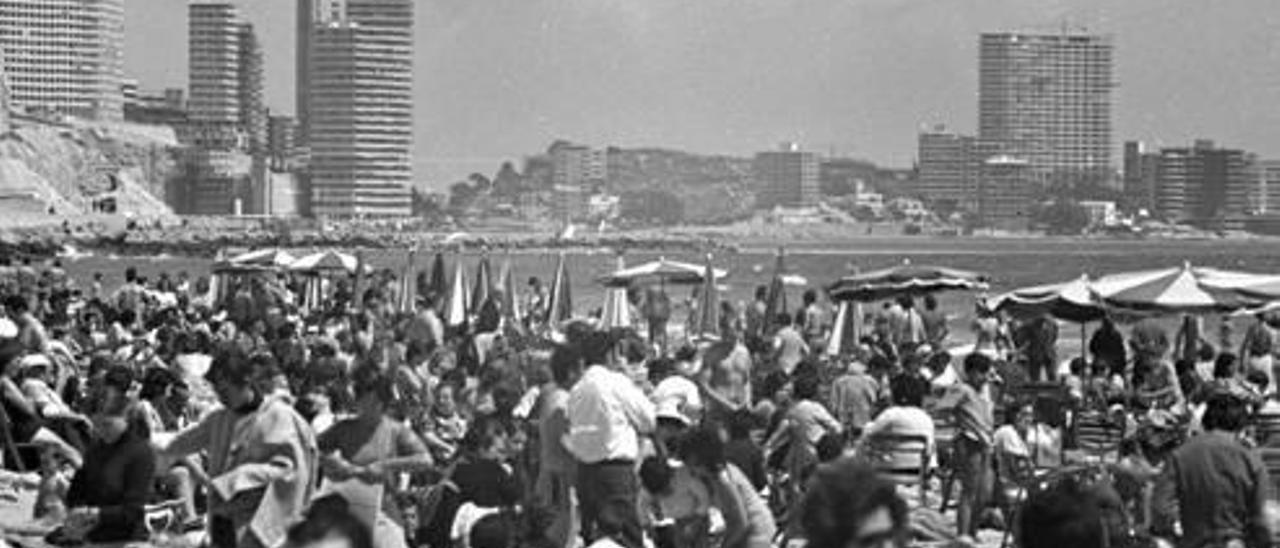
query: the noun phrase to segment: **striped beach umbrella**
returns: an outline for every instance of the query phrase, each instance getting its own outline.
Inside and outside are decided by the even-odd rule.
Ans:
[[[1036,315],[1044,313],[1056,318],[1078,323],[1100,320],[1107,313],[1104,305],[1095,298],[1093,283],[1086,274],[1066,282],[1028,287],[1014,290],[996,297],[990,305],[997,310],[1005,310],[1018,315]]]
[[[548,300],[549,304],[547,308],[546,324],[556,330],[561,323],[572,319],[573,309],[569,275],[567,268],[565,255],[561,253],[558,260]]]
[[[1258,299],[1253,299],[1237,290],[1246,286],[1251,275],[1261,282],[1265,277],[1239,272],[1192,266],[1187,263],[1180,267],[1167,269],[1118,274],[1099,278],[1091,286],[1094,295],[1109,307],[1124,311],[1159,314],[1228,312],[1258,304]]]
[[[524,316],[517,290],[515,276],[510,258],[504,260],[500,271],[498,285],[502,291],[502,301],[500,305],[502,316],[508,321],[508,325],[518,328],[523,327]]]
[[[288,252],[278,248],[268,248],[248,252],[231,258],[227,262],[233,265],[265,267],[266,268],[286,268],[293,264],[298,258]]]
[[[458,328],[465,324],[468,320],[471,307],[469,301],[469,291],[465,268],[462,261],[457,261],[451,286],[445,301],[445,307],[442,319],[447,327]]]
[[[332,250],[328,250],[307,255],[296,260],[289,265],[289,269],[294,271],[319,273],[324,272],[343,272],[355,274],[360,266],[360,261],[357,256],[350,254]]]
[[[830,356],[838,356],[851,353],[857,348],[862,326],[861,303],[853,301],[841,301],[839,305],[826,350],[826,354]]]
[[[663,257],[657,260],[626,268],[621,268],[607,275],[601,277],[598,281],[607,286],[626,286],[655,284],[674,285],[697,285],[703,283],[706,272],[702,265],[669,260]],[[714,277],[718,280],[727,276],[728,272],[722,269],[713,269]]]

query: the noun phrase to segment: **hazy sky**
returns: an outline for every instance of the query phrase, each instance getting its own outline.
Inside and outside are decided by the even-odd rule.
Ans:
[[[493,174],[500,162],[540,151],[556,137],[597,145],[660,146],[710,153],[748,154],[792,139],[813,150],[863,157],[892,166],[909,166],[915,156],[915,135],[921,124],[943,123],[966,132],[976,127],[977,34],[988,30],[1054,31],[1067,23],[1116,36],[1115,145],[1132,138],[1179,145],[1199,136],[1280,158],[1280,2],[1273,0],[561,0],[416,0],[416,178],[439,188],[473,170]],[[128,0],[127,67],[145,89],[186,85],[186,0]],[[293,113],[294,0],[240,0],[265,42],[269,106]]]

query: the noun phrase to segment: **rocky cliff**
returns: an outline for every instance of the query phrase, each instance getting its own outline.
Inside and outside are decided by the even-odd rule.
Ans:
[[[10,131],[0,134],[0,226],[39,224],[91,218],[102,215],[122,215],[139,219],[173,218],[173,212],[163,201],[166,185],[180,174],[178,155],[181,148],[171,128],[121,123],[105,123],[76,121],[54,121],[15,116]]]

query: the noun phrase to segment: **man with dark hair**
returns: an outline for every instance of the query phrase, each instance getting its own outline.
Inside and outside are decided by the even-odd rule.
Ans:
[[[936,298],[932,295],[926,295],[924,299],[925,310],[920,314],[924,329],[927,343],[935,349],[942,349],[949,332],[947,315],[939,310]]]
[[[908,509],[906,504],[897,494],[895,485],[882,477],[871,467],[852,459],[846,459],[822,466],[812,477],[799,507],[799,523],[809,548],[872,548],[903,545],[908,538]]]
[[[1102,548],[1123,546],[1122,540],[1128,536],[1123,517],[1123,502],[1116,491],[1100,484],[1089,485],[1073,477],[1066,477],[1044,490],[1032,494],[1024,504],[1018,519],[1018,547],[1023,548],[1074,548],[1095,547]]]
[[[991,463],[994,431],[993,402],[983,393],[993,366],[991,358],[984,354],[974,352],[964,360],[964,381],[950,387],[947,393],[937,404],[937,408],[954,414],[958,430],[955,442],[955,465],[961,489],[957,518],[958,535],[976,537],[979,514],[985,509],[988,487],[988,476],[993,467]]]
[[[1156,512],[1156,532],[1172,533],[1174,523],[1180,523],[1182,530],[1181,546],[1191,548],[1247,546],[1251,548],[1271,546],[1268,519],[1264,512],[1269,482],[1266,469],[1257,455],[1240,441],[1239,433],[1248,423],[1250,411],[1248,402],[1228,394],[1215,394],[1209,398],[1203,419],[1204,433],[1192,438],[1168,459],[1164,472],[1157,481],[1153,507]]]
[[[213,412],[194,427],[178,434],[163,450],[175,459],[204,450],[208,454],[210,534],[211,545],[215,548],[278,546],[285,538],[285,525],[301,514],[310,497],[316,472],[317,444],[309,424],[282,399],[269,397],[264,393],[252,360],[237,349],[225,349],[215,357],[206,376],[213,385],[223,408]]]
[[[569,427],[566,445],[578,462],[577,486],[582,516],[581,524],[584,539],[589,543],[599,537],[598,522],[600,510],[608,504],[625,501],[632,509],[623,516],[621,536],[627,548],[640,548],[643,543],[640,521],[633,505],[639,489],[634,469],[640,456],[640,438],[653,433],[656,423],[654,405],[608,355],[612,347],[610,336],[594,332],[583,339],[583,362],[589,365],[570,392],[566,405]]]

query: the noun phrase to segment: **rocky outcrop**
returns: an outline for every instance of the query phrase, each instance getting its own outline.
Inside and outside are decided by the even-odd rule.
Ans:
[[[180,148],[172,129],[123,123],[106,124],[75,121],[52,121],[26,117],[16,117],[11,131],[0,136],[0,213],[0,225],[7,226],[58,223],[100,214],[115,214],[144,219],[173,218],[173,212],[163,201],[165,185],[180,173],[177,155]]]

